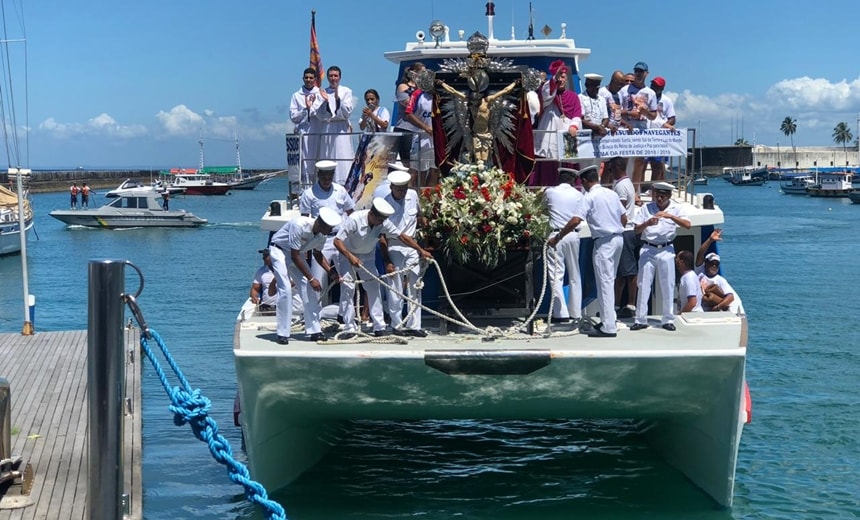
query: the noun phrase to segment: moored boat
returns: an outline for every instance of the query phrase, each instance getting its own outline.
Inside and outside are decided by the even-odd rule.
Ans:
[[[210,174],[200,173],[196,170],[181,170],[177,169],[168,171],[172,178],[168,186],[183,189],[185,195],[225,195],[230,191],[231,187],[228,183],[213,180]]]
[[[817,184],[807,187],[806,191],[809,196],[814,197],[827,197],[832,198],[847,197],[856,190],[852,186],[853,172],[846,172],[821,173]]]
[[[814,175],[808,174],[799,174],[795,175],[787,175],[780,178],[784,181],[780,184],[780,189],[784,194],[795,195],[807,195],[807,189],[815,185],[816,183]]]
[[[33,228],[33,212],[29,198],[25,196],[23,203],[24,210],[23,227],[19,212],[20,208],[18,195],[14,192],[0,185],[0,255],[4,255],[20,253],[21,249],[21,228],[27,233]]]
[[[532,302],[545,296],[534,289],[543,285],[533,266],[543,265],[541,244],[533,244],[511,253],[506,263],[488,275],[488,269],[439,262],[444,282],[425,276],[424,301],[446,301],[449,312],[438,318],[424,316],[427,337],[375,339],[370,335],[318,344],[303,334],[294,334],[289,345],[277,344],[275,317],[245,306],[239,313],[233,336],[242,429],[252,477],[272,492],[283,488],[316,463],[339,437],[348,434],[348,420],[554,419],[632,419],[658,453],[722,506],[731,506],[740,437],[749,413],[744,381],[747,340],[747,317],[726,312],[690,313],[677,316],[675,333],[655,327],[633,333],[633,318],[621,319],[617,338],[600,340],[585,335],[591,321],[581,328],[536,322]],[[579,77],[579,59],[589,53],[563,34],[560,39],[516,40],[489,40],[488,56],[545,69],[552,60],[563,59],[574,77]],[[724,218],[721,209],[682,189],[672,194],[693,225],[688,230],[680,229],[674,247],[695,252]],[[417,60],[435,69],[446,59],[466,59],[466,41],[447,42],[447,27],[434,25],[430,33],[437,41],[408,43],[405,50],[385,54],[403,70]],[[447,300],[443,293],[456,277],[458,292],[469,292],[458,280],[498,287],[508,300],[473,306],[459,318],[451,317],[450,308],[467,309],[463,298]],[[273,201],[261,224],[264,231],[276,231],[298,213],[285,200]],[[586,224],[581,225],[580,264],[589,265],[594,244]],[[650,323],[657,323],[663,310],[656,290],[652,292]],[[593,294],[584,294],[585,316],[594,316],[598,310]],[[594,272],[583,273],[583,287],[595,287]],[[512,278],[500,275],[504,268]]]
[[[181,228],[197,227],[207,223],[207,220],[198,217],[191,213],[184,210],[165,210],[159,202],[159,196],[152,190],[145,189],[138,191],[128,191],[121,194],[105,205],[94,209],[68,210],[55,210],[50,212],[51,216],[70,226],[80,226],[112,229],[119,228],[148,227],[160,227]]]
[[[856,204],[860,204],[860,190],[856,190],[848,194],[848,198],[850,199],[852,203]]]
[[[166,185],[159,179],[148,186],[138,181],[130,179],[126,179],[116,188],[105,193],[105,198],[115,198],[127,192],[137,192],[149,190],[153,191],[158,195],[166,191],[172,196],[179,195],[185,192],[184,188]]]

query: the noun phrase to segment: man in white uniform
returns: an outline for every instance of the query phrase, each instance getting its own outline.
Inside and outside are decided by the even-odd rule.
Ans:
[[[421,291],[416,287],[420,273],[419,256],[417,250],[402,243],[397,236],[389,240],[384,239],[379,242],[387,273],[409,269],[406,273],[386,280],[392,288],[388,288],[388,311],[392,330],[395,335],[419,337],[426,337],[427,333],[421,327]],[[421,218],[417,192],[409,187],[411,176],[408,171],[395,170],[388,174],[390,185],[389,194],[383,199],[395,209],[389,220],[406,235],[414,238],[419,220]],[[414,301],[418,304],[409,304],[408,320],[403,327],[403,292],[407,296],[410,302]],[[406,284],[405,291],[403,282],[405,277]]]
[[[288,229],[287,243],[290,253],[290,260],[288,264],[288,271],[304,301],[304,317],[306,333],[311,341],[327,341],[326,336],[321,332],[320,315],[320,292],[323,286],[320,280],[313,275],[311,266],[307,260],[307,252],[311,251],[316,261],[314,265],[320,265],[326,273],[331,272],[331,267],[321,252],[321,248],[332,230],[341,223],[342,219],[337,212],[327,207],[321,207],[317,218],[300,216],[290,222]],[[277,234],[272,241],[278,240]]]
[[[549,239],[548,244],[554,248],[558,241],[577,227],[584,221],[588,223],[594,242],[593,264],[597,286],[597,295],[602,323],[595,325],[595,330],[588,335],[592,337],[617,337],[616,313],[614,306],[614,283],[623,240],[622,235],[627,220],[624,208],[615,192],[600,185],[597,168],[588,167],[579,175],[586,192],[583,200],[574,216],[557,235]]]
[[[304,190],[299,200],[299,210],[301,215],[316,218],[319,214],[320,208],[327,207],[333,210],[343,219],[354,211],[354,202],[342,185],[333,182],[337,162],[325,160],[315,163],[317,180],[312,186]],[[325,301],[328,292],[329,278],[323,268],[318,262],[314,261],[312,265],[313,276],[322,282],[322,293]],[[333,264],[337,253],[333,243],[334,238],[333,234],[327,240],[322,249],[322,253],[326,260]]]
[[[580,103],[582,107],[582,121],[583,129],[592,131],[592,140],[596,156],[599,157],[599,148],[598,144],[601,137],[607,135],[608,131],[609,118],[606,100],[599,96],[600,84],[603,78],[602,75],[589,73],[584,75],[585,79],[585,93],[579,94]],[[583,165],[600,163],[600,158],[594,159],[581,159],[579,164]]]
[[[375,198],[370,209],[357,211],[351,214],[341,225],[333,243],[340,254],[337,259],[337,267],[341,277],[341,305],[344,321],[344,340],[354,337],[358,329],[355,319],[354,297],[356,275],[364,280],[364,288],[368,295],[368,302],[375,337],[385,336],[385,327],[379,282],[367,275],[359,266],[364,266],[375,272],[375,251],[381,235],[385,235],[389,238],[398,237],[401,242],[418,251],[423,258],[429,259],[433,256],[423,249],[410,237],[387,219],[394,213],[394,208],[383,199]]]
[[[335,160],[337,164],[335,174],[334,181],[343,186],[347,178],[355,153],[351,140],[349,118],[354,108],[352,91],[347,87],[340,85],[341,77],[341,71],[339,67],[333,66],[326,71],[329,85],[326,89],[321,89],[312,108],[312,112],[322,124],[322,136],[320,141],[319,156]]]
[[[564,235],[561,234],[566,225],[575,215],[584,197],[574,186],[577,171],[569,168],[559,168],[559,184],[546,190],[544,197],[549,213],[551,232],[550,239],[557,238],[553,251],[549,251],[546,259],[550,278],[553,310],[550,323],[568,323],[571,318],[578,324],[582,317],[582,285],[579,264],[580,239],[577,228]],[[563,280],[566,272],[569,282],[567,299],[565,299],[563,289]]]
[[[682,206],[671,199],[673,185],[663,182],[652,183],[652,201],[642,207],[635,218],[634,232],[641,235],[643,245],[640,251],[638,283],[638,292],[635,322],[631,330],[640,330],[648,327],[647,316],[652,284],[656,276],[660,291],[662,315],[661,324],[662,328],[669,331],[675,331],[674,318],[675,252],[673,243],[679,226],[688,229],[692,226],[687,218]]]
[[[313,115],[312,108],[319,94],[319,88],[315,85],[316,75],[315,69],[308,67],[303,74],[303,86],[292,96],[290,106],[290,118],[294,125],[294,134],[301,136],[301,149],[303,162],[300,166],[301,182],[307,185],[315,182],[314,167],[318,151],[319,135],[321,128],[321,121]]]
[[[287,345],[290,341],[290,326],[293,316],[293,307],[291,303],[293,296],[290,280],[290,270],[295,268],[293,264],[298,263],[293,252],[294,248],[308,252],[312,249],[319,249],[325,241],[325,236],[332,232],[332,227],[322,218],[325,217],[330,222],[336,222],[338,216],[332,212],[323,212],[322,216],[313,219],[306,217],[297,217],[283,225],[272,237],[269,249],[269,254],[272,259],[272,271],[275,276],[275,282],[278,286],[278,301],[276,311],[276,319],[278,330],[278,344]],[[302,285],[304,278],[296,275],[302,271],[302,265],[298,271],[293,272],[299,290],[302,291]],[[305,307],[310,302],[305,297]],[[318,281],[315,285],[312,281],[311,285],[320,286]],[[312,232],[308,233],[307,228],[311,228]],[[307,288],[303,291],[307,295]]]

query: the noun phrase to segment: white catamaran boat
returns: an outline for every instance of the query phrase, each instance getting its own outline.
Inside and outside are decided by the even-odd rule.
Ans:
[[[543,280],[532,278],[532,262],[542,263],[540,251],[531,250],[519,268],[522,298],[512,306],[488,304],[470,319],[480,330],[451,326],[444,320],[424,314],[427,337],[385,338],[387,342],[334,341],[318,344],[301,334],[294,334],[288,346],[276,343],[275,317],[247,306],[239,313],[233,337],[241,421],[251,475],[271,492],[283,488],[316,463],[342,432],[339,428],[349,420],[499,419],[628,419],[638,426],[655,450],[722,506],[731,506],[742,426],[750,419],[750,402],[745,383],[747,317],[726,312],[688,313],[677,316],[675,333],[654,327],[632,333],[633,318],[620,320],[618,337],[598,340],[569,327],[526,324],[532,297]],[[552,60],[564,59],[574,78],[581,78],[579,63],[591,50],[579,48],[562,32],[560,39],[491,40],[486,55],[545,70]],[[446,58],[467,58],[466,41],[448,41],[448,27],[434,25],[430,33],[436,41],[408,43],[405,50],[387,53],[386,58],[400,65],[399,77],[416,60],[434,69]],[[724,217],[719,207],[703,204],[703,196],[681,190],[672,195],[683,206],[693,226],[688,230],[679,229],[675,247],[695,252]],[[261,223],[264,231],[275,231],[298,214],[284,201],[276,201]],[[583,265],[590,264],[591,234],[584,223],[580,232]],[[652,292],[651,322],[656,324],[663,312],[657,289]],[[585,287],[594,286],[594,273],[583,273]],[[594,316],[598,307],[594,300],[585,308],[585,315]]]

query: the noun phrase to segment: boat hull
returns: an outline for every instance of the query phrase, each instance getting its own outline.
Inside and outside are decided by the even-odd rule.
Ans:
[[[641,419],[655,447],[673,464],[722,505],[730,505],[741,423],[746,334],[745,319],[723,313],[701,313],[677,319],[678,330],[669,338],[663,330],[654,328],[634,333],[623,328],[616,340],[597,340],[580,334],[524,340],[504,339],[487,343],[475,335],[432,336],[400,345],[358,344],[321,346],[296,339],[288,346],[277,346],[268,325],[254,319],[237,323],[234,350],[241,407],[241,418],[252,476],[271,491],[284,487],[314,464],[338,438],[339,424],[348,420],[513,419],[525,420],[594,418]],[[692,439],[699,436],[695,443],[662,442],[665,438]],[[714,425],[704,431],[700,425]]]
[[[218,184],[214,185],[204,185],[200,186],[188,185],[184,187],[184,195],[202,195],[206,196],[215,195],[225,195],[231,190],[231,186],[224,184]]]
[[[184,211],[175,211],[159,212],[146,210],[130,212],[119,214],[107,214],[98,210],[56,210],[49,213],[51,216],[71,226],[80,226],[112,229],[117,228],[158,227],[183,228],[197,227],[207,223],[207,221]]]
[[[841,189],[837,189],[831,190],[815,188],[807,188],[806,193],[811,197],[834,198],[844,198],[849,197],[855,190]]]
[[[0,256],[20,253],[21,249],[21,244],[20,229],[17,221],[6,223],[0,223]],[[25,222],[25,232],[29,233],[33,226],[33,221],[30,219]]]

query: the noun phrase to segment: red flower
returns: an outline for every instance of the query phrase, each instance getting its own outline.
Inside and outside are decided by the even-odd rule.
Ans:
[[[480,183],[479,179],[478,179],[477,175],[472,175],[472,180],[473,188],[476,189],[479,187]]]
[[[454,198],[459,200],[463,200],[467,198],[467,197],[462,186],[457,186],[453,193]]]
[[[492,230],[493,229],[491,225],[487,224],[484,224],[483,228],[482,228],[485,233],[490,233]]]
[[[468,239],[467,235],[462,235],[460,239],[460,241],[462,245],[466,245],[468,243]]]
[[[490,201],[491,198],[490,193],[487,187],[482,187],[481,190],[481,192],[485,200],[486,201]]]

